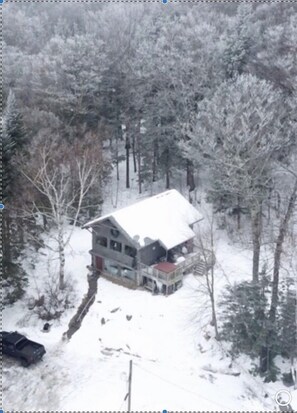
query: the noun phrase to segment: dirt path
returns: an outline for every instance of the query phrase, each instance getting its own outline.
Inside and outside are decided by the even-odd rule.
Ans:
[[[84,297],[76,313],[69,323],[67,332],[65,334],[69,340],[75,332],[80,328],[82,321],[91,306],[94,302],[96,296],[97,290],[97,282],[100,276],[96,274],[92,274],[88,276],[88,282],[89,286],[87,294]]]

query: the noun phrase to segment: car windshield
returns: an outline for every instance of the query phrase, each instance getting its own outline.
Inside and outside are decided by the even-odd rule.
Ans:
[[[27,341],[25,338],[22,338],[21,340],[16,343],[16,349],[21,350],[26,345]]]

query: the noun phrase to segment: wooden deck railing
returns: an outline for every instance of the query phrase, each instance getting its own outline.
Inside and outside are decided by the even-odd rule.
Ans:
[[[210,250],[205,251],[196,251],[188,255],[185,260],[181,262],[176,264],[176,269],[170,272],[164,272],[158,269],[153,266],[148,266],[144,264],[140,263],[141,274],[150,278],[161,281],[167,285],[173,284],[178,281],[182,280],[184,273],[192,268],[200,262],[205,264],[206,268],[210,268],[215,262],[215,258]]]
[[[181,268],[177,268],[177,269],[169,273],[166,273],[159,270],[155,268],[148,266],[144,264],[140,264],[140,268],[141,274],[142,275],[154,280],[161,281],[163,284],[168,285],[172,284],[182,279],[183,275],[183,272]]]

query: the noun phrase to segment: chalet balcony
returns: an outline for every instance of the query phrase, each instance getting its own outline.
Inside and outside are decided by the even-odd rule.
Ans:
[[[99,245],[95,245],[95,247],[90,251],[92,255],[96,255],[113,260],[120,263],[122,265],[124,265],[128,267],[133,268],[135,267],[136,262],[135,258],[125,254],[103,246]]]
[[[203,275],[210,267],[214,265],[215,259],[211,251],[205,251],[203,252],[198,250],[183,257],[183,260],[175,263],[163,262],[157,263],[150,266],[140,263],[140,274],[154,281],[158,281],[166,286],[170,286],[175,284],[182,280],[184,275],[190,271],[195,270],[196,275]]]

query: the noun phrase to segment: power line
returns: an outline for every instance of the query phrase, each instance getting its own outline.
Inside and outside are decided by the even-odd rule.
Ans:
[[[208,399],[204,396],[203,396],[184,387],[170,381],[142,367],[138,364],[133,364],[142,370],[154,376],[159,378],[161,380],[184,391],[191,394],[200,399],[203,399],[210,403],[214,404],[222,408],[226,411],[228,411],[230,410],[230,406],[228,407]]]
[[[231,362],[241,369],[241,371],[248,375],[249,378],[254,381],[257,386],[260,387],[264,394],[267,394],[267,390],[264,386],[260,380],[259,381],[252,375],[250,373],[240,362],[234,359]],[[223,353],[225,355],[229,356],[229,351],[227,350],[226,349],[221,341],[218,341],[217,344]],[[257,391],[253,389],[254,392],[260,402],[263,403],[263,401],[261,397],[257,393]]]

